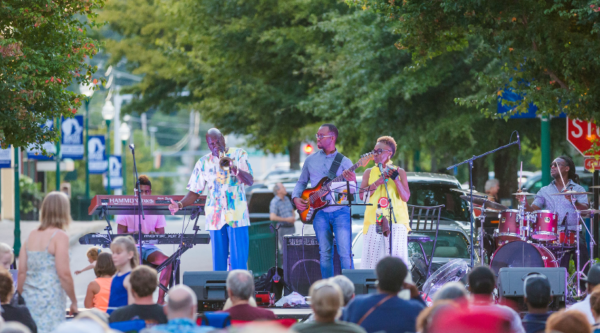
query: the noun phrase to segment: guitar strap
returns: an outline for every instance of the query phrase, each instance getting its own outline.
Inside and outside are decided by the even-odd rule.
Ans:
[[[338,152],[334,159],[330,168],[329,171],[328,177],[330,180],[336,178],[337,174],[337,172],[341,164],[341,162],[344,157],[345,156]]]

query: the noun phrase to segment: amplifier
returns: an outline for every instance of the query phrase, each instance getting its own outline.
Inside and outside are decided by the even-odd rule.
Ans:
[[[322,279],[320,267],[320,258],[318,242],[315,235],[300,236],[292,235],[284,235],[283,254],[284,282],[287,288],[284,288],[284,294],[287,295],[294,291],[304,296],[308,296],[308,292],[311,285],[318,280]],[[341,264],[339,256],[337,252],[337,247],[334,245],[333,253],[334,257],[334,275],[341,275]]]
[[[504,267],[499,270],[498,279],[498,293],[501,298],[511,300],[517,302],[519,309],[526,310],[526,306],[524,303],[524,281],[528,276],[538,274],[547,277],[550,283],[551,289],[551,295],[553,300],[550,306],[551,310],[557,310],[565,307],[565,303],[567,291],[567,273],[566,268],[562,267],[554,268],[524,267]]]

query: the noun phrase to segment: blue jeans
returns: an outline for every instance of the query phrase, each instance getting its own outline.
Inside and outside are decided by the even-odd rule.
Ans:
[[[314,218],[313,225],[319,246],[321,273],[323,279],[334,276],[333,256],[334,234],[342,269],[349,269],[353,268],[353,264],[351,254],[352,232],[351,226],[350,209],[347,207],[343,207],[333,212],[326,212],[322,210],[318,211]]]

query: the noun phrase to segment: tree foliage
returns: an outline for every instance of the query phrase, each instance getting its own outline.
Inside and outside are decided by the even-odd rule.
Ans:
[[[0,3],[0,109],[2,113],[0,120],[0,143],[4,148],[11,144],[18,147],[25,147],[31,144],[39,145],[44,142],[58,140],[59,131],[50,131],[40,126],[46,119],[73,115],[81,104],[83,95],[65,90],[74,81],[93,85],[91,77],[96,69],[85,63],[87,57],[92,57],[98,50],[98,42],[86,36],[87,26],[94,26],[95,11],[102,6],[104,0],[27,0],[5,0]]]
[[[348,0],[351,4],[379,13],[388,20],[398,35],[397,48],[410,52],[412,59],[411,68],[415,70],[428,66],[435,59],[457,51],[468,50],[465,60],[470,62],[488,58],[490,64],[474,73],[481,89],[477,89],[470,95],[456,98],[461,104],[475,106],[490,116],[495,116],[495,102],[505,88],[509,88],[524,97],[524,103],[507,103],[515,106],[515,112],[525,111],[529,103],[535,104],[541,113],[556,115],[563,111],[573,117],[584,119],[600,119],[600,80],[596,74],[599,70],[600,48],[598,41],[600,10],[598,0],[503,1],[453,0],[430,1],[422,0]]]

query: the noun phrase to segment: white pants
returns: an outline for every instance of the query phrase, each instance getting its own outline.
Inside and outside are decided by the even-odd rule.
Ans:
[[[389,237],[384,237],[383,234],[377,234],[376,229],[376,225],[372,223],[369,227],[367,234],[363,234],[364,239],[363,244],[361,263],[361,269],[375,269],[378,261],[382,258],[389,255]],[[408,232],[406,226],[401,224],[392,224],[392,256],[401,258],[410,270],[411,267],[408,257],[408,251],[407,240]]]

